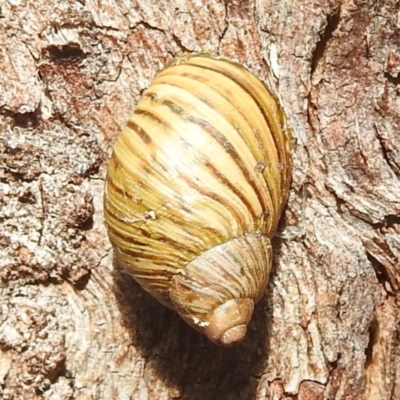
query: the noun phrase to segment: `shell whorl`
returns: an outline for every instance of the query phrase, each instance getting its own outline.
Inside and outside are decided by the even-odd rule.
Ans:
[[[117,139],[109,165],[105,191],[105,218],[109,236],[118,258],[137,281],[164,304],[177,310],[184,319],[218,343],[227,344],[238,341],[251,315],[254,303],[261,297],[268,279],[272,256],[269,238],[273,236],[288,196],[291,171],[290,136],[286,128],[284,116],[276,100],[259,80],[238,64],[201,54],[179,58],[158,73],[150,87],[146,90],[127,124]],[[235,315],[243,314],[232,327],[223,322],[228,310]],[[233,328],[223,340],[223,330]],[[188,281],[194,286],[188,291]],[[192,289],[202,286],[198,291]]]
[[[272,259],[272,250],[269,238],[261,235],[248,234],[239,238],[235,238],[226,243],[218,245],[206,251],[187,264],[185,268],[176,274],[172,280],[170,291],[170,298],[175,308],[184,320],[196,327],[200,327],[211,340],[219,344],[230,345],[242,340],[246,332],[246,327],[251,317],[254,305],[263,295],[268,278]],[[238,327],[245,327],[235,331],[235,335],[226,337],[226,332]]]

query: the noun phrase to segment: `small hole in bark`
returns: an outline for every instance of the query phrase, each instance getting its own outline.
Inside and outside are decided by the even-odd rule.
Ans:
[[[373,255],[368,252],[367,253],[367,257],[374,269],[378,282],[384,286],[385,282],[390,282],[390,279],[385,268],[383,264],[378,261]]]
[[[48,46],[45,50],[45,55],[54,60],[79,60],[84,58],[84,53],[80,47],[76,44],[67,44],[69,45],[55,46]]]
[[[373,358],[373,349],[376,341],[377,331],[377,325],[376,320],[373,320],[369,328],[369,340],[368,345],[365,351],[366,355],[366,365],[370,364],[372,362]]]

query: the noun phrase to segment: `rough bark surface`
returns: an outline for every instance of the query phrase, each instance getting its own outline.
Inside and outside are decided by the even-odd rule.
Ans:
[[[134,1],[0,0],[0,398],[5,399],[183,399],[191,400],[294,399],[399,400],[400,393],[400,13],[396,0],[302,0],[224,0]],[[292,191],[279,236],[274,240],[275,254],[274,271],[265,297],[257,308],[246,342],[235,348],[218,348],[187,326],[175,314],[165,309],[113,265],[112,253],[102,221],[102,195],[106,164],[114,139],[158,69],[178,53],[207,50],[245,64],[276,91],[289,118],[296,142]]]

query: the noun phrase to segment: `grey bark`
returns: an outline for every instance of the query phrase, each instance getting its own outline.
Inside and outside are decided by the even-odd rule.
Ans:
[[[6,399],[233,399],[340,399],[395,400],[400,398],[399,286],[400,282],[400,60],[399,9],[396,1],[305,0],[301,2],[269,0],[249,1],[187,0],[163,2],[138,0],[68,1],[0,0],[0,397]],[[177,54],[206,50],[245,64],[276,91],[288,116],[296,142],[291,195],[278,237],[274,241],[274,271],[265,297],[258,306],[246,341],[238,347],[226,349],[214,346],[151,297],[115,267],[102,219],[102,194],[107,162],[114,139],[158,69]]]

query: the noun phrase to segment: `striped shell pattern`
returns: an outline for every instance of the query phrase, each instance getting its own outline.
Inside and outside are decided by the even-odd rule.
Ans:
[[[151,85],[143,94],[133,114],[117,139],[108,168],[104,199],[106,227],[117,259],[136,280],[163,304],[177,311],[182,318],[217,344],[229,345],[239,342],[244,338],[254,305],[263,295],[271,268],[272,254],[270,239],[275,232],[288,196],[291,172],[290,135],[280,106],[261,81],[240,65],[204,54],[180,56],[158,73]]]

